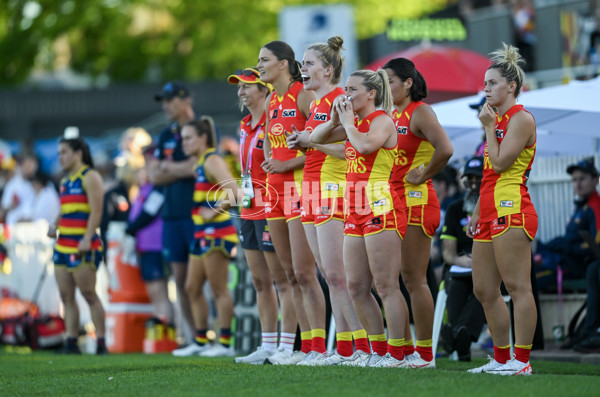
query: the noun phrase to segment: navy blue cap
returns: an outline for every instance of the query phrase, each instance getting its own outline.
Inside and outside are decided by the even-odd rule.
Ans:
[[[594,165],[593,158],[589,159],[585,159],[580,161],[575,164],[570,165],[567,169],[567,174],[572,174],[575,170],[579,170],[583,172],[591,175],[595,177],[599,176],[598,175],[598,172]]]
[[[170,100],[176,97],[182,98],[186,98],[190,96],[190,91],[187,86],[186,86],[180,82],[174,81],[166,83],[163,87],[162,90],[154,96],[155,101]]]
[[[486,101],[486,97],[484,96],[479,102],[475,103],[469,104],[469,106],[471,109],[478,110],[484,105]]]
[[[483,171],[483,157],[473,157],[468,160],[465,164],[463,171],[463,176],[472,175],[479,176],[477,177],[482,177]]]

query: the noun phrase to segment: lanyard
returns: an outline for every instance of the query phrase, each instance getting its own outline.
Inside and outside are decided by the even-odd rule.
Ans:
[[[257,130],[255,135],[252,140],[247,154],[246,162],[246,166],[244,166],[243,161],[241,165],[241,170],[242,176],[249,175],[251,168],[253,151],[256,145],[262,126],[259,126]],[[240,159],[243,159],[243,154],[245,142],[248,135],[249,134],[244,132],[241,136],[240,153]]]

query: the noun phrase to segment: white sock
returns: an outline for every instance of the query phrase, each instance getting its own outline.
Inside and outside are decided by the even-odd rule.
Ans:
[[[262,348],[267,351],[275,351],[277,348],[277,332],[262,332]]]
[[[279,347],[284,349],[289,352],[292,352],[293,350],[296,334],[294,333],[289,333],[281,332],[280,338]]]

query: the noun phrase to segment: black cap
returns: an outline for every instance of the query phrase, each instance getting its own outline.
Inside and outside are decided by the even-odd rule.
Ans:
[[[482,177],[483,169],[483,157],[473,157],[468,160],[465,164],[463,171],[463,176],[472,175],[480,177]]]
[[[594,177],[598,177],[598,172],[594,165],[593,158],[589,159],[585,159],[580,161],[575,164],[570,165],[567,169],[567,174],[572,174],[575,170],[579,170],[585,173],[589,174]]]
[[[486,101],[486,97],[484,96],[479,102],[475,103],[469,104],[469,106],[471,109],[478,110],[482,108]]]
[[[170,100],[176,97],[182,98],[186,98],[190,96],[190,91],[187,86],[186,86],[180,82],[174,81],[166,83],[163,87],[162,90],[154,96],[155,101]]]

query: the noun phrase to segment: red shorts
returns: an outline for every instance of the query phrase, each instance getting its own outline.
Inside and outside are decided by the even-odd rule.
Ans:
[[[400,211],[392,210],[382,215],[374,216],[362,223],[357,224],[350,222],[347,218],[344,224],[344,235],[356,237],[364,237],[376,234],[386,230],[394,230],[403,238],[404,235],[400,233],[398,225],[406,231],[406,223],[405,218]]]
[[[344,204],[344,197],[338,197],[336,198],[322,198],[321,200],[320,207],[317,212],[314,222],[315,226],[321,225],[327,222],[332,219],[344,221],[344,216],[343,212]]]
[[[473,234],[474,241],[485,242],[491,242],[493,238],[501,235],[510,228],[519,228],[523,229],[529,238],[533,240],[537,232],[538,226],[538,218],[536,214],[528,214],[518,213],[505,216],[502,217],[489,222],[478,223],[475,231]]]
[[[422,230],[428,237],[432,238],[440,224],[440,207],[425,204],[421,205],[417,205],[406,208],[407,225],[421,226]]]
[[[322,191],[322,187],[320,181],[311,181],[303,180],[302,185],[301,212],[301,220],[303,224],[309,224],[314,223],[315,225],[322,224],[332,219],[344,220],[343,209],[343,188],[341,184],[337,183],[324,183],[324,188],[328,191]]]
[[[267,220],[280,219],[285,219],[289,221],[300,217],[301,213],[300,196],[299,192],[294,181],[283,181],[275,184],[268,184],[267,193],[267,199],[265,205],[265,217]]]

